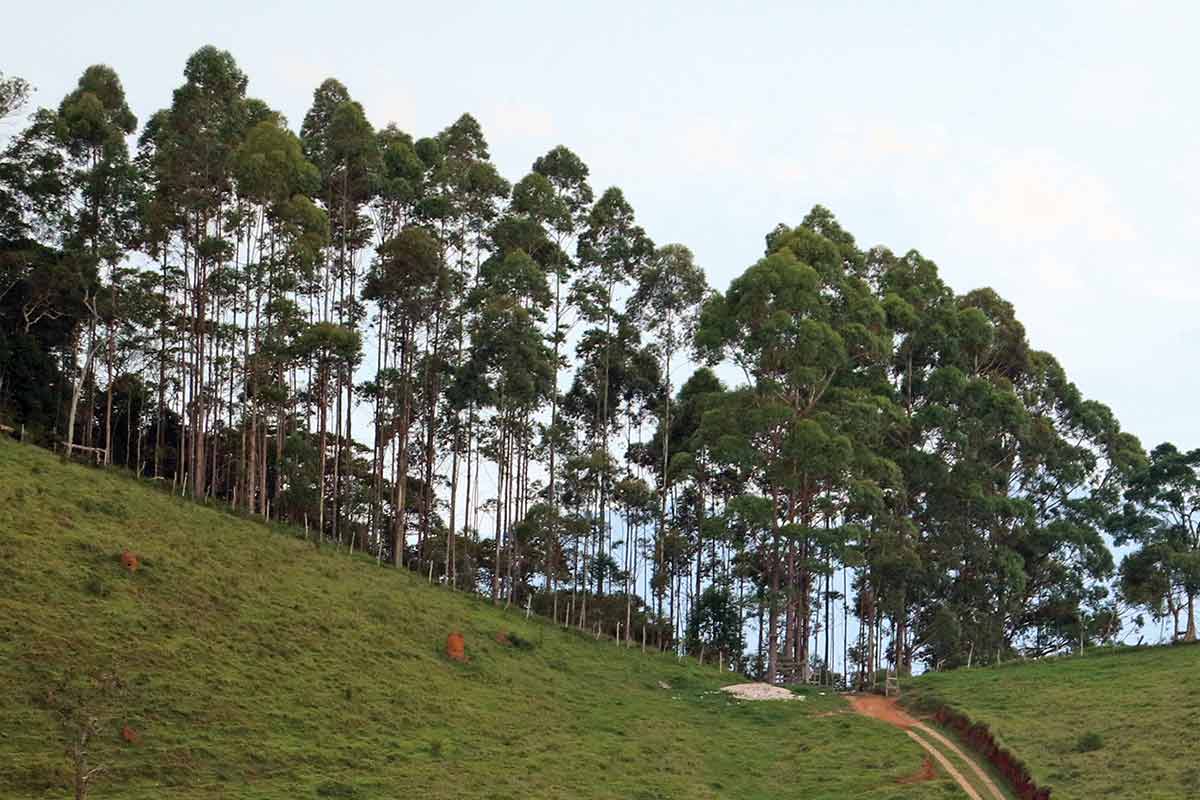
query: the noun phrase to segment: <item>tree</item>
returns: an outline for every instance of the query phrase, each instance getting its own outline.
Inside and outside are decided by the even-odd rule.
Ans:
[[[171,106],[155,115],[142,136],[143,159],[155,184],[155,196],[163,217],[181,238],[184,306],[181,408],[188,418],[184,480],[191,485],[195,499],[208,496],[208,476],[214,472],[215,450],[206,458],[207,431],[217,398],[214,383],[216,334],[209,317],[219,313],[220,285],[209,282],[235,253],[228,232],[226,214],[232,201],[234,155],[247,128],[271,114],[263,105],[246,100],[247,79],[230,53],[205,45],[190,56],[184,70],[185,83],[174,91]]]
[[[733,281],[725,295],[714,295],[704,306],[696,338],[699,351],[713,364],[727,356],[746,373],[749,386],[727,394],[703,420],[716,457],[772,500],[772,535],[763,560],[769,586],[767,681],[775,681],[778,661],[778,604],[782,588],[786,605],[784,653],[807,679],[811,595],[814,575],[820,567],[817,544],[821,496],[839,491],[852,474],[859,481],[861,493],[890,471],[879,458],[861,458],[854,445],[855,425],[871,417],[858,412],[862,405],[881,409],[887,401],[874,395],[863,377],[887,354],[890,340],[882,310],[864,282],[847,269],[845,254],[836,243],[806,225],[791,229],[780,226],[768,238],[768,255]]]
[[[616,290],[635,279],[653,252],[653,244],[642,228],[636,224],[633,211],[620,189],[614,187],[607,190],[589,211],[586,226],[579,238],[577,249],[579,273],[572,292],[574,301],[584,318],[594,325],[602,324],[603,356],[595,365],[599,385],[592,428],[595,437],[593,448],[602,452],[607,463],[609,443],[608,422],[611,410],[610,372],[612,366],[613,324],[617,321]],[[605,540],[609,530],[608,499],[611,477],[606,473],[601,476],[599,489],[597,555],[603,554]]]
[[[265,512],[268,504],[267,469],[267,410],[275,409],[277,461],[283,446],[287,389],[283,374],[288,357],[286,346],[281,346],[278,320],[279,302],[288,291],[310,277],[328,239],[328,215],[309,198],[319,189],[320,174],[304,156],[300,140],[273,118],[260,121],[249,130],[234,155],[233,172],[239,194],[247,208],[247,238],[242,308],[244,314],[242,350],[245,415],[239,459],[240,499],[251,513]]]
[[[474,348],[463,371],[482,380],[477,403],[495,409],[493,441],[495,459],[498,466],[495,539],[497,559],[492,588],[493,602],[498,602],[501,596],[500,555],[507,554],[509,574],[507,600],[513,600],[513,574],[519,555],[510,531],[522,519],[526,506],[525,463],[532,434],[528,419],[552,391],[552,357],[538,328],[550,299],[544,272],[525,251],[517,249],[489,260],[482,269],[480,285],[470,303],[480,309],[469,330]]]
[[[0,70],[0,121],[16,113],[25,103],[32,92],[32,88],[28,82],[19,76],[7,76]]]
[[[364,297],[377,301],[390,319],[390,346],[394,349],[396,377],[391,397],[394,419],[392,426],[396,440],[397,456],[394,480],[392,561],[397,566],[403,563],[403,550],[407,539],[406,501],[409,455],[409,438],[412,426],[416,367],[415,343],[418,332],[433,322],[429,312],[444,305],[448,300],[449,276],[442,264],[437,240],[424,228],[410,225],[379,246],[377,259],[364,287]]]
[[[687,635],[687,646],[689,653],[700,655],[704,652],[717,652],[728,658],[731,665],[740,660],[745,644],[741,613],[731,588],[727,584],[717,583],[707,587],[698,598],[688,622]]]
[[[672,360],[679,349],[689,344],[693,339],[701,303],[708,289],[703,273],[695,264],[691,251],[681,244],[670,244],[657,249],[641,273],[631,302],[636,317],[646,330],[657,337],[664,383],[660,430],[665,434],[660,436],[661,450],[659,489],[660,498],[658,559],[661,563],[662,539],[666,532],[668,497],[671,489],[669,467],[671,452],[671,397],[674,391],[671,376]],[[699,517],[703,517],[704,497],[699,498]],[[699,573],[697,569],[696,598],[700,598]]]
[[[371,225],[364,211],[372,196],[380,158],[376,135],[361,105],[351,99],[344,86],[334,79],[327,79],[314,93],[313,105],[304,120],[301,131],[305,154],[316,167],[320,177],[319,196],[331,221],[330,258],[324,263],[321,278],[322,289],[318,318],[327,321],[337,320],[338,324],[357,329],[365,315],[358,298],[358,255],[370,241]],[[342,498],[341,475],[343,465],[350,466],[352,433],[353,383],[351,374],[343,368],[336,374],[335,447],[333,478],[333,536],[341,541],[338,527]]]
[[[1118,545],[1134,544],[1139,548],[1121,564],[1121,591],[1132,604],[1148,608],[1157,615],[1168,615],[1172,622],[1172,638],[1190,642],[1197,640],[1195,605],[1200,591],[1200,449],[1181,451],[1169,443],[1162,443],[1151,451],[1149,461],[1131,476],[1120,511],[1111,517],[1109,524]]]
[[[325,486],[327,446],[327,411],[329,404],[329,385],[332,373],[339,374],[357,361],[361,350],[361,337],[352,329],[327,322],[318,322],[306,329],[296,344],[296,353],[301,361],[313,363],[316,368],[315,391],[319,411],[318,478],[318,539],[325,534]]]

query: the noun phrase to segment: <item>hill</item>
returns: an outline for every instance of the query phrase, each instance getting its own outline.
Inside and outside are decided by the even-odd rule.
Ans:
[[[664,655],[643,655],[422,582],[417,576],[306,542],[289,531],[188,502],[114,472],[63,464],[44,451],[0,439],[0,696],[0,797],[66,797],[71,773],[64,751],[93,718],[96,732],[87,745],[90,765],[107,767],[93,783],[92,798],[288,798],[321,797],[542,798],[874,798],[898,800],[957,796],[950,781],[905,782],[921,768],[923,753],[901,731],[846,713],[842,699],[813,694],[801,703],[733,703],[715,689],[737,678]],[[463,632],[469,661],[457,664],[443,655],[448,632]],[[139,568],[131,572],[119,560],[125,550],[137,554]]]
[[[1054,800],[1090,800],[1096,798],[1178,799],[1200,796],[1200,768],[1195,759],[1195,726],[1200,717],[1200,695],[1195,691],[1200,670],[1200,645],[1093,650],[1083,656],[924,675],[905,686],[905,702],[915,708],[931,709],[944,704],[989,728],[1000,744],[1019,756],[1038,785],[1051,787]]]

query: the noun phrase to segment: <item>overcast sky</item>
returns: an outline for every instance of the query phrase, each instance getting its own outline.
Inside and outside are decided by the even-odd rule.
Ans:
[[[188,54],[206,43],[230,50],[250,77],[250,93],[278,108],[297,129],[318,83],[330,75],[345,83],[376,125],[394,122],[417,136],[434,134],[467,110],[482,122],[498,167],[511,181],[523,176],[536,156],[562,142],[588,162],[597,191],[619,184],[655,242],[687,243],[718,289],[761,255],[764,234],[778,222],[797,223],[815,202],[829,206],[864,247],[883,243],[899,253],[914,247],[939,264],[945,280],[958,292],[989,285],[1014,303],[1035,347],[1053,352],[1086,395],[1112,405],[1123,425],[1149,446],[1168,438],[1185,447],[1200,446],[1200,418],[1192,411],[1200,384],[1193,356],[1200,291],[1200,162],[1195,82],[1200,66],[1194,39],[1200,6],[1157,4],[1151,13],[1132,3],[1006,4],[990,13],[964,4],[858,4],[844,11],[763,2],[735,12],[728,3],[477,3],[125,2],[58,2],[6,7],[1,70],[28,78],[37,88],[35,103],[55,106],[88,64],[105,61],[118,71],[139,119],[168,104]]]

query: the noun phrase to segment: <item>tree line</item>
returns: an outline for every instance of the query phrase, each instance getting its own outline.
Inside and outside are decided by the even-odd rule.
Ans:
[[[205,46],[190,57],[169,105],[139,124],[111,67],[89,66],[57,107],[37,109],[0,155],[0,418],[30,440],[162,483],[178,493],[304,527],[310,536],[502,602],[527,605],[559,622],[694,654],[710,653],[765,679],[831,680],[870,679],[878,669],[944,668],[1061,652],[1118,638],[1127,609],[1171,623],[1171,638],[1195,640],[1194,598],[1200,593],[1200,453],[1163,444],[1148,455],[1104,404],[1084,398],[1052,355],[1032,348],[1011,304],[988,288],[956,294],[922,254],[861,247],[825,207],[767,233],[763,255],[721,292],[711,288],[687,246],[652,242],[620,188],[594,193],[585,162],[563,145],[544,153],[515,184],[498,174],[479,123],[466,113],[436,135],[417,139],[393,125],[378,129],[337,79],[320,84],[297,132],[266,103],[247,94],[249,80],[229,53]],[[31,92],[22,79],[0,75],[0,115],[13,119]],[[1132,549],[1117,566],[1109,541]]]

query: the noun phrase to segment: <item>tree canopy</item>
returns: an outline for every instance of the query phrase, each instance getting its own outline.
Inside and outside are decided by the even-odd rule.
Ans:
[[[873,681],[879,669],[943,668],[1049,654],[1113,640],[1133,609],[1173,623],[1172,636],[1194,640],[1200,580],[1200,453],[1163,444],[1147,455],[1106,406],[1082,395],[1055,357],[1031,344],[1012,304],[986,286],[957,293],[925,254],[861,247],[826,207],[766,232],[764,252],[718,291],[685,244],[656,245],[619,187],[594,191],[583,158],[559,144],[511,183],[494,167],[481,123],[467,113],[426,137],[372,123],[347,86],[332,77],[319,85],[297,131],[251,89],[232,54],[207,45],[192,54],[166,107],[137,118],[112,67],[91,65],[56,106],[37,109],[0,155],[0,420],[45,446],[171,483],[179,493],[305,527],[311,536],[505,603],[527,604],[556,621],[698,655],[711,654],[768,680]],[[24,80],[0,75],[0,116],[13,115],[31,94]],[[1132,550],[1118,565],[1111,543]]]

